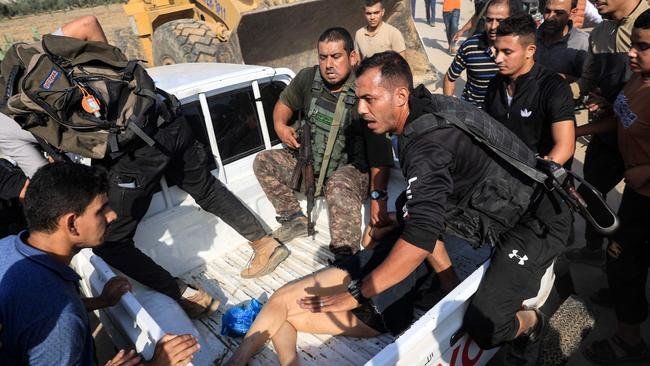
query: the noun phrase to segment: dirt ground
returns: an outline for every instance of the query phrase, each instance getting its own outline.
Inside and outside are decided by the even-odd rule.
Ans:
[[[116,45],[126,53],[129,58],[144,58],[137,38],[132,31],[130,25],[128,18],[124,12],[121,4],[113,4],[109,5],[65,11],[60,11],[16,18],[0,20],[0,35],[4,36],[0,40],[4,47],[5,37],[17,41],[32,41],[35,32],[39,35],[51,33],[70,20],[86,15],[95,15],[101,23],[103,28],[110,43]]]

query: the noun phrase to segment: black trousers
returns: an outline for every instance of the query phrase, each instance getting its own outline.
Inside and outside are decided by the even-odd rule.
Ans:
[[[496,347],[514,339],[519,326],[516,314],[522,307],[523,301],[536,297],[540,289],[541,279],[555,258],[565,250],[571,228],[571,214],[569,209],[555,194],[546,193],[535,210],[524,215],[514,228],[503,234],[499,243],[495,248],[490,265],[477,291],[474,295],[464,316],[464,328],[482,349],[488,349]]]
[[[640,324],[648,317],[648,304],[646,296],[646,286],[650,256],[649,242],[650,238],[650,218],[648,214],[650,207],[650,197],[639,194],[626,186],[618,213],[621,223],[619,230],[614,234],[613,241],[608,248],[607,255],[607,276],[617,318],[620,322],[628,324]]]
[[[184,118],[180,118],[164,126],[153,136],[156,141],[156,146],[142,146],[111,161],[104,162],[109,172],[109,204],[119,216],[110,226],[104,243],[93,251],[110,265],[143,284],[175,299],[181,298],[181,290],[173,276],[134,246],[133,238],[138,224],[147,211],[153,195],[163,174],[168,171],[173,173],[175,181],[179,187],[189,193],[201,207],[217,216],[251,242],[261,238],[267,234],[258,220],[248,208],[210,173],[207,164],[208,156],[205,149],[196,139]]]
[[[583,168],[584,178],[605,197],[623,178],[624,174],[624,164],[618,148],[616,144],[603,141],[598,135],[594,135],[586,150],[584,166]],[[602,249],[603,236],[597,232],[589,222],[586,222],[585,238],[587,248],[593,250]],[[585,194],[586,188],[582,185],[578,187],[578,192],[582,194],[588,205],[595,205],[590,202],[591,194]]]

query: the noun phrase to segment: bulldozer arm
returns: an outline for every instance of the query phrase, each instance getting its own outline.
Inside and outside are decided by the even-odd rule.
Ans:
[[[232,32],[237,34],[232,41],[238,42],[243,61],[248,64],[266,65],[276,67],[288,67],[295,71],[317,63],[317,39],[325,29],[336,26],[344,27],[354,36],[355,32],[365,25],[362,2],[346,0],[305,0],[301,1],[283,0],[266,0],[255,10],[243,14],[237,29]],[[437,80],[436,73],[428,58],[412,18],[409,2],[398,0],[384,0],[385,13],[384,20],[401,31],[406,43],[406,58],[412,69],[416,83],[423,83],[432,88]],[[276,5],[282,2],[292,2],[284,4]]]

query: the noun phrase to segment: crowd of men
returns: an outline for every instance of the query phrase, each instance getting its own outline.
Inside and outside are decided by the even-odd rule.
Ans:
[[[254,175],[278,214],[279,228],[268,234],[257,216],[208,172],[205,154],[182,116],[159,127],[154,135],[156,145],[138,144],[131,152],[93,163],[92,167],[70,162],[47,162],[37,140],[8,116],[0,115],[0,151],[18,164],[0,159],[0,215],[12,223],[0,227],[0,290],[1,358],[16,364],[92,364],[94,355],[86,311],[114,305],[131,286],[124,277],[109,281],[99,298],[81,299],[78,290],[79,277],[68,265],[80,248],[89,248],[122,273],[174,299],[192,319],[211,315],[220,304],[199,286],[180,281],[135,247],[132,237],[150,202],[157,182],[167,171],[178,176],[178,186],[190,193],[201,207],[221,218],[249,241],[255,255],[240,276],[251,279],[270,274],[289,254],[287,243],[309,234],[311,222],[296,198],[296,190],[304,193],[309,187],[292,185],[306,124],[310,124],[315,195],[324,197],[328,211],[333,262],[329,268],[279,288],[267,302],[228,363],[243,366],[270,338],[282,364],[297,364],[296,332],[372,337],[387,332],[399,334],[412,323],[414,299],[426,277],[437,276],[444,294],[458,283],[444,243],[460,239],[465,245],[493,247],[491,264],[465,314],[463,327],[482,348],[504,347],[505,365],[536,365],[540,358],[541,342],[548,329],[548,303],[554,275],[564,276],[555,264],[560,255],[573,260],[606,259],[609,293],[619,323],[614,335],[583,347],[585,356],[597,365],[650,360],[650,350],[641,337],[640,324],[647,318],[648,226],[644,215],[650,205],[650,110],[644,102],[650,99],[650,9],[645,0],[597,0],[596,7],[604,19],[588,34],[572,25],[579,0],[547,0],[543,6],[543,22],[539,26],[520,0],[477,1],[476,13],[458,33],[476,29],[459,47],[444,78],[443,94],[433,94],[422,85],[415,86],[400,31],[383,20],[385,8],[380,0],[366,0],[363,9],[368,24],[352,35],[342,27],[327,28],[316,41],[319,64],[302,69],[281,94],[273,110],[273,126],[284,147],[258,153],[253,164]],[[571,169],[577,136],[592,135],[584,163],[585,178],[605,195],[625,177],[626,186],[619,212],[621,228],[607,239],[587,224],[585,248],[567,251],[573,229],[573,216],[558,193],[536,183],[498,152],[533,165],[537,157]],[[200,346],[191,335],[167,335],[158,343],[152,364],[188,364]],[[107,42],[96,19],[88,17],[65,25],[54,33],[88,41]],[[397,215],[389,215],[387,185],[396,154],[408,187],[396,201]],[[370,236],[375,243],[361,251],[361,206],[370,197]],[[142,362],[134,352],[120,351],[109,365],[130,365]],[[592,122],[576,128],[575,107],[584,104],[590,110]],[[467,82],[460,98],[455,97],[455,83],[465,69]],[[299,125],[290,125],[296,115],[304,117]],[[46,309],[39,305],[46,299],[52,304]]]

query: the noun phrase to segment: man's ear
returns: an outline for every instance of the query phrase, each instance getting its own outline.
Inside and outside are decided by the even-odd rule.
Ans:
[[[407,87],[397,87],[395,90],[394,94],[396,105],[396,106],[401,107],[402,107],[407,104],[408,104],[410,93]]]
[[[73,213],[69,213],[60,217],[58,223],[60,228],[64,228],[65,232],[69,235],[71,236],[75,236],[79,235],[79,232],[77,231],[76,224],[77,215]]]
[[[358,52],[354,49],[350,52],[349,58],[350,56],[350,64],[354,67],[355,67],[359,64],[360,60],[359,61],[359,56]]]
[[[533,58],[536,51],[536,46],[535,44],[531,44],[526,47],[526,58],[528,59]]]

